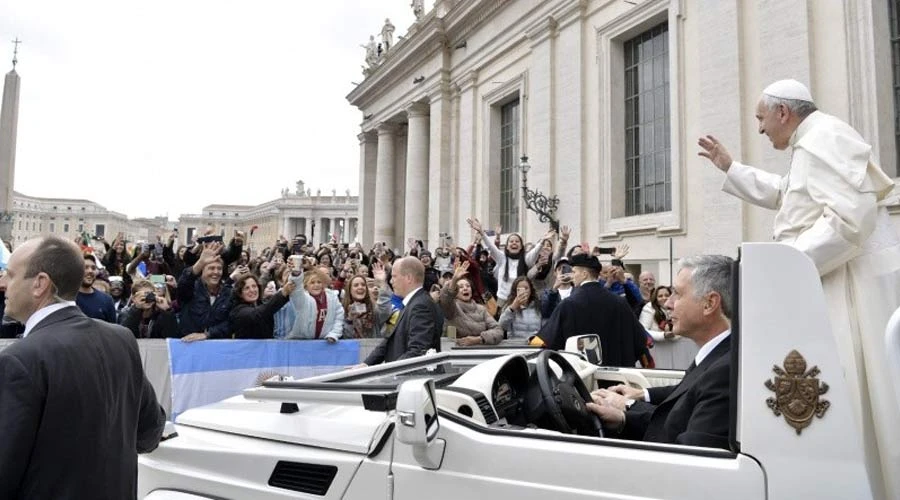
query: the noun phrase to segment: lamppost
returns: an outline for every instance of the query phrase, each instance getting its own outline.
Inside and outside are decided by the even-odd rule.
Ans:
[[[549,223],[553,230],[559,232],[559,222],[555,215],[559,202],[559,198],[555,196],[549,198],[539,191],[527,189],[527,174],[530,169],[527,155],[523,155],[520,160],[519,168],[522,173],[522,187],[523,197],[526,208],[538,214],[540,222]]]

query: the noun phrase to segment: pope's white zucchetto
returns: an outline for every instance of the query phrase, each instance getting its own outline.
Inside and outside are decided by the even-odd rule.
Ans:
[[[806,86],[794,79],[787,79],[774,82],[765,88],[762,93],[765,95],[777,98],[813,102],[813,99],[809,90]]]

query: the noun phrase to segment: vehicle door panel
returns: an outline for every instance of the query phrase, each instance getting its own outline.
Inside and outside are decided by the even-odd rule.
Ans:
[[[765,499],[765,482],[763,473],[755,461],[740,455],[705,456],[659,450],[622,446],[623,441],[599,440],[588,442],[569,442],[558,439],[564,435],[525,437],[519,435],[485,433],[447,418],[441,418],[438,438],[447,441],[442,465],[436,470],[426,470],[416,462],[410,446],[395,441],[393,469],[395,481],[395,499],[408,500],[417,499],[514,498],[518,500],[613,499],[631,498],[662,499],[696,499],[700,495],[706,498]]]

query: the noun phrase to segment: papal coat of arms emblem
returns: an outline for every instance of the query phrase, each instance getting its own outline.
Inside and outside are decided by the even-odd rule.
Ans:
[[[786,357],[784,361],[784,367],[773,366],[773,370],[777,376],[773,379],[765,381],[765,386],[777,395],[769,398],[765,401],[777,417],[783,414],[786,422],[794,428],[799,436],[803,429],[809,426],[814,415],[821,419],[830,406],[830,402],[819,397],[829,390],[828,385],[817,378],[820,373],[818,367],[814,366],[807,371],[807,363],[803,356],[796,350],[792,350]]]

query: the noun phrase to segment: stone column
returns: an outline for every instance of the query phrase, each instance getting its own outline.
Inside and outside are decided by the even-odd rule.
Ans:
[[[338,232],[338,244],[346,240],[346,235],[344,234],[346,229],[346,218],[334,218],[332,223],[333,225],[332,232]]]
[[[347,242],[352,243],[357,239],[359,219],[357,218],[348,218],[348,235]]]
[[[396,126],[385,123],[378,126],[378,148],[377,153],[374,210],[374,241],[385,241],[389,247],[395,246],[394,204],[394,191],[395,177],[394,173],[395,153],[394,145],[396,130]]]
[[[477,82],[477,73],[469,72],[461,77],[458,83],[459,89],[458,133],[457,174],[457,210],[458,218],[456,225],[455,236],[460,238],[460,241],[466,241],[471,233],[465,218],[474,216],[489,226],[497,223],[489,219],[489,214],[478,211],[475,203],[478,180],[475,175],[476,144],[481,144],[477,137],[476,124],[476,113],[479,103],[475,97],[475,86]],[[459,235],[466,235],[465,240]]]
[[[377,147],[377,135],[371,131],[359,134],[360,154],[358,210],[358,231],[359,239],[363,246],[369,248],[374,244],[374,224],[375,202]]]
[[[284,215],[282,218],[282,229],[281,234],[290,240],[293,236],[290,232],[290,217]]]
[[[410,238],[428,240],[427,230],[429,186],[429,139],[430,131],[429,106],[422,103],[414,103],[407,107],[408,127],[406,173],[404,242]]]
[[[450,160],[451,146],[451,107],[449,85],[442,85],[430,94],[430,137],[429,148],[430,152],[429,167],[429,187],[433,187],[428,198],[428,229],[427,242],[429,247],[437,246],[440,241],[438,237],[440,232],[452,233],[451,224],[451,164]]]

